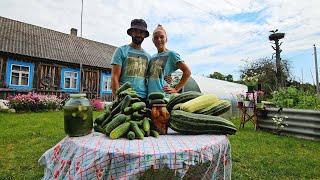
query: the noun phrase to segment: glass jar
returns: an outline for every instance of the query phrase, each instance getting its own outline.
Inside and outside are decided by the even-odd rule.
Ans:
[[[170,116],[169,112],[167,111],[166,104],[154,104],[152,105],[151,114],[151,118],[154,126],[157,132],[159,132],[159,134],[167,134],[169,118]]]
[[[66,103],[63,109],[64,109],[64,127],[65,133],[69,135],[70,136],[83,136],[88,134],[91,133],[93,126],[92,105],[91,107],[90,101],[86,98],[86,94],[71,94],[69,99]]]

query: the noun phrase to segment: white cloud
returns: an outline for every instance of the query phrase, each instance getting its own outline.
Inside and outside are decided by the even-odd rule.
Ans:
[[[277,28],[282,32],[286,33],[282,47],[286,54],[295,53],[311,48],[313,44],[319,44],[320,32],[319,9],[320,1],[316,0],[277,0],[240,0],[236,1],[228,0],[168,0],[156,1],[134,0],[84,0],[83,33],[82,37],[118,46],[130,43],[130,37],[126,35],[126,30],[130,25],[130,21],[134,18],[142,18],[146,20],[151,34],[157,23],[163,24],[169,36],[168,47],[177,51],[183,56],[191,67],[197,68],[211,63],[220,64],[234,68],[240,65],[242,59],[253,59],[272,55],[273,51],[268,40],[269,30]],[[60,0],[53,1],[31,0],[27,1],[19,0],[1,0],[0,5],[0,15],[6,17],[67,33],[69,33],[71,27],[77,28],[80,35],[80,22],[81,0],[68,1]],[[148,51],[152,53],[156,52],[150,37],[144,40],[143,47]],[[240,14],[253,13],[258,13],[256,19],[250,18],[245,22],[236,19]]]

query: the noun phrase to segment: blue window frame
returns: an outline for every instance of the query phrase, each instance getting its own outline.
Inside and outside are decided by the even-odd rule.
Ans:
[[[109,73],[101,73],[100,89],[100,93],[103,94],[112,94],[111,83],[111,74]]]
[[[7,64],[7,68],[6,82],[7,83],[9,88],[18,89],[32,89],[33,85],[34,65],[33,63],[26,62],[14,60],[10,58],[9,59]]]
[[[66,92],[79,92],[80,90],[80,86],[79,88],[80,82],[80,70],[78,69],[66,68],[62,68],[61,73],[61,89]]]

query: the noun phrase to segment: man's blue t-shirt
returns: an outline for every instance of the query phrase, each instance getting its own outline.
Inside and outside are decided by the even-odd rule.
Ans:
[[[153,55],[149,63],[147,75],[148,79],[148,86],[147,84],[148,90],[148,94],[154,92],[164,92],[163,88],[166,84],[166,82],[163,77],[172,73],[178,69],[177,64],[177,62],[182,61],[179,54],[173,51],[169,50],[167,50],[167,51]]]
[[[126,82],[130,82],[133,89],[137,92],[138,96],[142,98],[146,98],[147,94],[146,84],[145,79],[148,62],[150,58],[150,55],[143,50],[138,50],[133,48],[129,45],[125,45],[116,49],[115,53],[113,55],[111,65],[117,65],[121,66],[120,85],[124,84]]]

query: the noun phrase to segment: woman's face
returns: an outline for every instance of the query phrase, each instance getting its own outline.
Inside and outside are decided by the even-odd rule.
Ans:
[[[153,42],[157,49],[164,50],[165,48],[165,43],[167,42],[167,38],[165,33],[162,31],[158,31],[154,33],[153,36]]]

